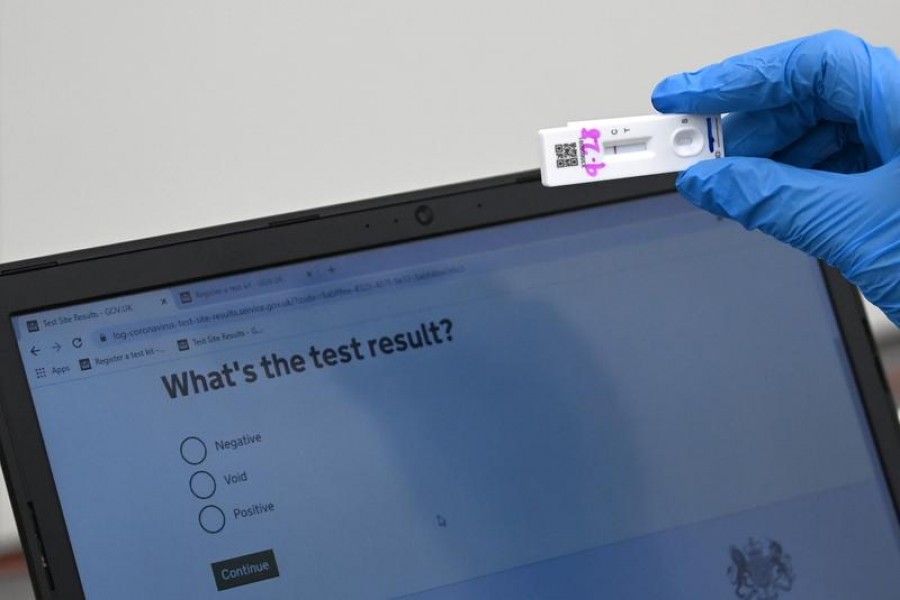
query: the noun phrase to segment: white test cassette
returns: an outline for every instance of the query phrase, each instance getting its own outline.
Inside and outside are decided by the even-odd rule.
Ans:
[[[724,156],[721,115],[649,115],[643,116],[571,122],[564,127],[539,130],[542,150],[541,175],[544,186],[556,186],[595,182],[637,176],[681,171],[700,161]]]

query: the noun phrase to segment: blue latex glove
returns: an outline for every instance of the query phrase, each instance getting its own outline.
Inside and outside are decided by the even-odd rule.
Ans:
[[[874,47],[846,32],[832,31],[750,52],[694,72],[671,76],[655,87],[652,104],[662,112],[705,113],[729,113],[724,122],[727,158],[702,162],[682,173],[677,182],[678,190],[691,202],[718,215],[733,218],[749,229],[758,229],[836,267],[895,323],[900,326],[900,63],[891,49]]]

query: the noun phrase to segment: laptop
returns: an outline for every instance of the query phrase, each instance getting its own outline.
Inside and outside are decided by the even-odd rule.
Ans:
[[[404,598],[422,600],[505,598],[778,599],[895,599],[900,591],[900,431],[857,294],[836,272],[792,249],[694,208],[676,195],[673,174],[548,190],[531,172],[4,265],[0,277],[0,398],[3,463],[36,595],[41,598],[234,598]]]

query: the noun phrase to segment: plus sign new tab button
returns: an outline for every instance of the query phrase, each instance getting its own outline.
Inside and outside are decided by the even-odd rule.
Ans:
[[[216,586],[219,591],[278,577],[279,573],[273,550],[263,551],[233,558],[211,564]]]

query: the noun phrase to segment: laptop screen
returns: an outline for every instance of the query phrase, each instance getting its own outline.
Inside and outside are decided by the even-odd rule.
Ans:
[[[674,195],[664,195],[16,316],[13,322],[85,594],[89,598],[217,598],[226,589],[231,598],[728,598],[895,598],[900,585],[900,541],[896,519],[818,264],[798,252],[694,209]]]

